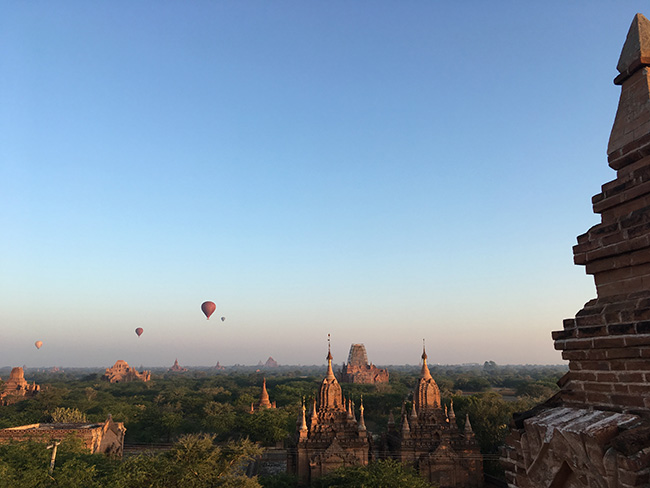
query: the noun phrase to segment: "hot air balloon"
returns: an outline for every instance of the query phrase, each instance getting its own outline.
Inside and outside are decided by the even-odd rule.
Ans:
[[[206,316],[206,317],[209,321],[210,316],[213,314],[217,307],[215,303],[210,301],[202,302],[201,309]]]
[[[35,343],[35,347],[38,349],[40,349],[43,344],[43,342],[41,341],[36,341]]]
[[[227,319],[225,317],[221,317],[221,321],[223,322]]]
[[[143,332],[143,328],[139,327],[135,329],[135,332],[139,338],[141,336]]]

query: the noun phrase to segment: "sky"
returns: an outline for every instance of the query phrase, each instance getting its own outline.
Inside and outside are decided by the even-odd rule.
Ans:
[[[324,364],[329,332],[334,362],[345,362],[351,343],[365,343],[370,361],[379,364],[418,364],[424,338],[430,363],[563,364],[550,335],[596,294],[592,278],[572,262],[572,245],[600,218],[591,210],[591,197],[616,175],[607,165],[606,148],[621,89],[612,83],[621,49],[634,15],[648,5],[640,1],[327,1],[181,1],[53,2],[1,2],[0,8],[0,366],[108,366],[121,358],[133,365],[170,366],[176,357],[181,365],[254,364],[271,356],[281,364]],[[213,300],[219,308],[208,322],[199,309],[204,300]]]

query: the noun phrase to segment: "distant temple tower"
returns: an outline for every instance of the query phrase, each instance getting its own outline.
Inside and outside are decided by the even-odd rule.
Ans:
[[[112,368],[107,368],[104,375],[102,376],[102,380],[108,381],[111,383],[138,381],[146,382],[151,379],[151,375],[149,371],[138,372],[135,368],[130,367],[126,361],[122,360],[118,360]]]
[[[392,415],[389,419],[388,432],[386,439],[389,456],[398,459],[403,463],[415,467],[423,477],[436,486],[443,488],[477,488],[483,486],[482,457],[467,416],[464,432],[460,431],[457,425],[452,402],[450,411],[442,408],[440,391],[428,368],[426,352],[423,347],[421,374],[413,394],[413,405],[410,413],[404,407],[399,429],[396,427]]]
[[[637,13],[629,30],[617,67],[619,74],[613,82],[621,87],[621,95],[607,151],[609,166],[617,172],[615,180],[603,185],[601,193],[592,198],[594,212],[602,215],[602,221],[577,238],[578,244],[573,248],[575,264],[586,266],[586,273],[594,276],[598,297],[590,301],[573,318],[564,320],[564,329],[552,333],[556,347],[569,362],[569,372],[559,381],[560,391],[545,403],[515,418],[512,432],[502,453],[509,488],[592,488],[623,488],[648,487],[650,483],[650,21]]]
[[[10,376],[0,393],[0,405],[10,405],[26,398],[35,396],[40,390],[40,386],[34,383],[30,385],[24,378],[24,371],[22,367],[14,367],[11,371]]]
[[[298,419],[293,448],[289,450],[288,469],[297,475],[301,485],[308,484],[311,480],[343,466],[360,465],[367,465],[370,458],[370,436],[366,430],[362,402],[360,409],[360,420],[356,420],[353,401],[344,400],[341,387],[335,377],[332,368],[332,355],[328,349],[327,361],[328,365],[327,373],[321,384],[318,394],[318,400],[314,399],[308,419],[306,413],[306,408],[303,400],[302,410]]]
[[[352,344],[350,350],[348,358],[348,363],[343,365],[340,375],[341,383],[361,383],[365,384],[384,383],[389,381],[389,375],[388,370],[378,368],[372,364],[368,364],[367,354],[364,344]]]
[[[168,371],[173,372],[184,372],[188,371],[188,369],[180,366],[177,359],[175,359],[175,361],[173,365]]]

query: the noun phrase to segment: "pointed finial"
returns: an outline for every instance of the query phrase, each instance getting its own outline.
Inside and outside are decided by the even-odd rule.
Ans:
[[[421,356],[423,361],[422,365],[421,376],[422,378],[427,379],[431,378],[431,376],[430,372],[428,368],[427,361],[428,358],[426,353],[425,346],[424,337],[423,339],[423,351],[422,356]]]
[[[650,65],[650,21],[640,13],[636,13],[627,35],[617,66],[620,75],[616,77],[615,84],[620,84],[641,67]]]
[[[328,353],[327,358],[326,358],[328,362],[327,379],[332,380],[336,379],[335,378],[332,367],[332,358],[330,346],[330,334],[328,334]]]
[[[402,429],[401,427],[402,432],[402,436],[408,436],[410,431],[410,428],[408,420],[406,415],[404,415],[402,419]]]
[[[465,428],[464,430],[466,434],[473,434],[473,432],[469,417],[469,416],[467,413],[466,416]]]
[[[302,415],[301,422],[300,431],[304,431],[303,432],[308,430],[306,422],[306,415],[305,400],[303,395],[302,403],[301,412],[302,410]]]
[[[358,430],[361,431],[366,431],[364,416],[363,396],[361,394],[360,409],[360,418],[358,424]]]

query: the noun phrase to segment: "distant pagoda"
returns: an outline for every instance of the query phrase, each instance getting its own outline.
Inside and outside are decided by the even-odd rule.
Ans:
[[[35,396],[40,390],[40,386],[34,383],[30,385],[24,378],[24,371],[22,367],[14,367],[11,371],[10,376],[4,386],[4,389],[0,390],[0,405],[10,405],[26,398]]]
[[[173,365],[168,371],[173,372],[184,372],[188,371],[188,369],[180,366],[177,359],[176,359]]]
[[[252,403],[251,404],[250,413],[254,413],[256,407],[258,410],[263,409],[276,409],[276,401],[270,402],[269,395],[266,386],[266,380],[264,377],[263,381],[262,392],[260,396],[260,399],[256,406]]]
[[[355,383],[364,384],[387,383],[389,380],[389,374],[387,369],[380,369],[372,364],[368,364],[367,354],[364,344],[352,344],[349,353],[347,364],[343,364],[340,374],[340,379],[342,383]]]
[[[118,360],[113,367],[107,368],[105,373],[102,377],[102,380],[108,381],[111,383],[115,383],[137,381],[147,382],[151,379],[151,375],[149,371],[138,372],[135,368],[130,367],[126,361],[122,360]]]

